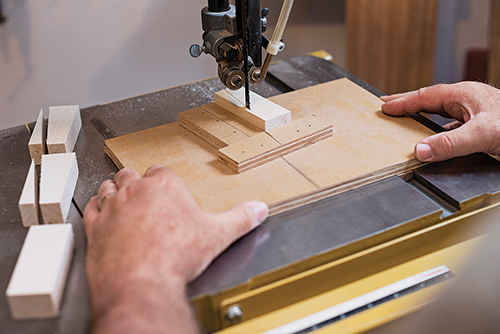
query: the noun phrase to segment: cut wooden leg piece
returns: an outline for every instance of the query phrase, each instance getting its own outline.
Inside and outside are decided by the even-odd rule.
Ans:
[[[46,137],[46,130],[45,121],[43,117],[43,110],[40,111],[38,118],[33,131],[28,145],[30,153],[31,159],[34,160],[36,165],[41,165],[41,156],[46,153],[46,145],[45,141]]]
[[[246,120],[261,129],[267,131],[291,122],[291,115],[290,111],[266,99],[255,93],[250,92],[251,110],[246,107],[244,101],[244,90],[241,89],[236,91],[227,90],[219,91],[214,94],[214,102],[220,106]]]
[[[39,202],[44,224],[65,223],[78,177],[78,170],[76,156],[74,153],[64,153],[62,154],[51,154],[42,156],[41,178],[40,187],[40,198]]]
[[[291,123],[285,125],[238,142],[228,146],[219,150],[219,158],[227,164],[234,170],[239,173],[256,167],[301,149],[305,147],[332,136],[333,130],[332,125],[313,115],[309,115]]]
[[[71,223],[62,225],[45,225],[31,226],[29,230],[6,291],[6,296],[12,317],[17,320],[24,319],[31,319],[52,318],[58,316],[66,279],[70,266],[73,251],[74,241],[73,232]]]
[[[49,116],[47,141],[48,154],[61,153],[67,153],[72,152],[79,134],[81,127],[81,118],[78,104],[73,106],[69,106],[49,107]]]
[[[38,209],[38,179],[36,174],[35,165],[35,160],[32,161],[18,204],[22,220],[23,226],[27,226],[26,227],[39,224]]]

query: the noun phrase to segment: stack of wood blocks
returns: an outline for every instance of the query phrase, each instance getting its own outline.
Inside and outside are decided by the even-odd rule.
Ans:
[[[58,316],[65,284],[71,261],[74,242],[72,224],[65,224],[69,211],[78,176],[76,155],[72,152],[81,129],[81,119],[78,105],[49,108],[48,135],[45,136],[46,128],[42,110],[40,112],[28,145],[32,161],[19,201],[19,205],[23,226],[30,227],[7,289],[6,294],[11,314],[14,319],[29,319],[50,318]],[[36,165],[41,165],[40,184],[38,181]],[[45,225],[38,225],[42,219]]]
[[[45,224],[58,223],[65,223],[78,176],[78,170],[76,156],[73,150],[81,128],[81,119],[79,106],[49,107],[48,132],[45,136],[45,121],[41,110],[28,145],[32,160],[32,164],[28,173],[19,203],[19,208],[24,226],[39,224],[38,207],[40,207],[42,219]],[[39,187],[35,165],[41,165],[41,178]],[[45,154],[47,149],[49,154]]]
[[[198,109],[193,109],[180,113],[178,117],[179,124],[218,150],[220,159],[238,173],[243,172],[284,156],[319,141],[331,137],[333,130],[333,126],[318,118],[313,114],[292,122],[290,111],[252,92],[250,96],[253,107],[250,111],[241,101],[243,90],[234,91],[224,90],[214,94],[215,105],[210,104]],[[227,115],[227,111],[235,115],[232,120],[228,122],[231,117]]]

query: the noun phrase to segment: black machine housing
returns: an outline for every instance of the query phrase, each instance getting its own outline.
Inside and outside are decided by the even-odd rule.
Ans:
[[[267,40],[262,34],[266,29],[268,9],[261,10],[261,0],[236,0],[234,5],[229,4],[229,0],[208,0],[208,6],[202,9],[203,45],[191,45],[190,54],[194,57],[198,57],[202,52],[211,54],[216,60],[218,64],[218,73],[221,80],[227,87],[233,90],[241,88],[247,79],[251,83],[260,83],[260,68],[262,64],[262,53],[261,48],[267,46]],[[248,72],[248,78],[245,77]]]

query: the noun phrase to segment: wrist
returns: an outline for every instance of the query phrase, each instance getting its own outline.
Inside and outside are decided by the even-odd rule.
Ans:
[[[91,286],[91,292],[93,315],[93,333],[121,333],[126,332],[157,333],[161,329],[172,328],[172,321],[179,317],[194,319],[186,294],[186,285],[184,281],[174,275],[159,275],[150,270],[137,270],[126,275],[122,275],[113,282],[103,282],[98,286]]]

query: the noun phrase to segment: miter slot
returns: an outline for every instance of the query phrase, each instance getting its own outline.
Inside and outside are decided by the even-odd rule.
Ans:
[[[411,186],[418,191],[438,205],[443,209],[442,213],[441,218],[445,218],[457,213],[460,210],[446,199],[440,196],[435,192],[434,192],[417,179],[413,178],[406,183]]]
[[[478,153],[464,157],[456,158],[441,162],[431,164],[414,170],[414,178],[441,198],[458,210],[467,211],[484,206],[492,202],[492,195],[500,194],[500,162],[489,155]]]

